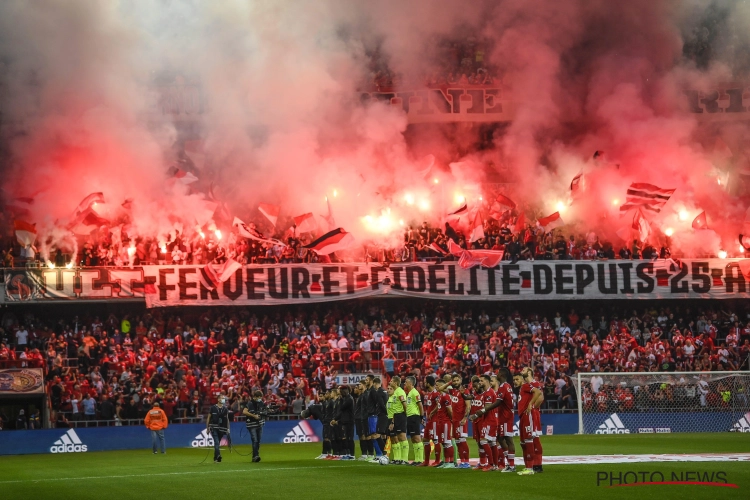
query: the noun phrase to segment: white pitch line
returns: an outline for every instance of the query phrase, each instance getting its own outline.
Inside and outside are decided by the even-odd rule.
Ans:
[[[78,480],[114,479],[138,477],[165,476],[200,474],[206,474],[240,472],[244,473],[253,472],[267,472],[309,469],[319,469],[342,468],[348,467],[348,465],[333,465],[329,466],[297,467],[276,468],[252,469],[220,469],[208,471],[191,471],[162,473],[144,474],[116,475],[77,477],[47,478],[37,479],[9,480],[0,481],[0,484],[31,483]]]

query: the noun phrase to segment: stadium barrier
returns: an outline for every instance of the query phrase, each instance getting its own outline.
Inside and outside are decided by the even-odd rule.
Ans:
[[[151,435],[144,426],[125,426],[123,427],[65,428],[42,430],[0,432],[0,455],[42,454],[53,453],[73,453],[151,448]],[[322,441],[322,425],[319,421],[305,420],[267,421],[263,433],[263,442],[269,444],[315,443]],[[164,433],[168,448],[201,448],[213,446],[213,442],[204,424],[182,424],[169,426]],[[578,418],[576,414],[542,414],[542,431],[544,435],[561,434],[576,434],[578,430]],[[243,422],[235,422],[230,425],[234,445],[246,445],[251,443]],[[518,420],[515,421],[514,432],[518,436]]]
[[[144,426],[127,426],[121,427],[79,428],[0,432],[0,455],[42,454],[53,453],[73,453],[151,448],[151,434]],[[322,424],[317,421],[299,421],[287,420],[267,422],[263,432],[263,442],[270,444],[282,443],[286,444],[316,442],[322,440]],[[165,432],[165,440],[168,448],[202,448],[213,446],[213,440],[206,430],[205,424],[181,424],[169,426]],[[235,445],[246,445],[251,443],[244,423],[235,422],[231,424],[231,436]]]

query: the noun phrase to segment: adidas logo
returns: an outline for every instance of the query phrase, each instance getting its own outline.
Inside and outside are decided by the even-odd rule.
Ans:
[[[211,435],[206,429],[203,429],[199,435],[197,435],[191,443],[191,447],[196,448],[206,447],[210,447],[214,445],[213,437]]]
[[[318,437],[308,422],[302,421],[286,434],[282,442],[286,444],[295,443],[310,443],[319,441]]]
[[[604,423],[600,425],[594,434],[629,434],[630,430],[626,428],[616,413],[610,416]]]
[[[50,449],[50,453],[64,453],[83,452],[87,452],[87,445],[83,444],[74,429],[69,429],[66,433],[61,436],[61,438],[54,442]]]
[[[750,433],[750,413],[748,413],[737,422],[735,423],[733,427],[730,431],[733,432]]]

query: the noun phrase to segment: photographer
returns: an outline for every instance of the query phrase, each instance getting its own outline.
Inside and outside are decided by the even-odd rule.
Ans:
[[[253,394],[253,397],[241,406],[241,414],[246,417],[246,426],[251,439],[253,454],[252,462],[260,462],[259,450],[262,436],[262,432],[265,420],[270,411],[263,400],[263,393],[257,389]]]
[[[218,400],[217,404],[211,406],[209,415],[206,423],[208,432],[211,434],[214,444],[214,462],[219,464],[222,460],[220,452],[220,444],[221,440],[224,436],[229,434],[229,412],[226,403],[226,396],[221,395]]]

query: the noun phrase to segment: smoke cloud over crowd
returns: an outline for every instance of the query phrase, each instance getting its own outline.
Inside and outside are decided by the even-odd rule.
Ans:
[[[672,249],[686,256],[739,252],[737,237],[742,232],[748,207],[744,183],[746,122],[709,120],[689,110],[686,90],[711,89],[721,82],[742,81],[749,66],[750,8],[740,2],[634,0],[619,3],[602,0],[436,2],[293,1],[7,1],[0,4],[0,161],[3,204],[27,210],[20,217],[38,225],[40,248],[78,245],[67,227],[77,206],[89,193],[102,192],[105,202],[94,207],[97,214],[134,238],[153,238],[166,243],[176,231],[187,234],[213,227],[228,231],[233,217],[267,223],[257,208],[260,202],[281,206],[277,228],[261,227],[281,237],[291,224],[290,217],[312,212],[325,233],[328,214],[359,241],[401,239],[404,227],[427,221],[435,225],[464,202],[489,219],[494,185],[514,201],[529,221],[560,211],[566,235],[593,232],[618,246],[631,237],[632,213],[621,215],[619,208],[632,181],[677,190],[659,214],[647,214],[656,246],[671,236]],[[414,90],[430,75],[444,70],[434,48],[445,40],[476,40],[514,112],[509,123],[480,126],[476,124],[411,125],[401,106],[358,98],[383,68],[397,77],[392,87]],[[168,87],[177,87],[184,111],[171,114],[163,96]],[[705,210],[709,229],[692,230],[691,221]],[[189,185],[174,178],[178,169],[199,179]],[[581,189],[571,194],[571,179],[582,172]],[[6,209],[6,223],[12,225],[14,213]]]

